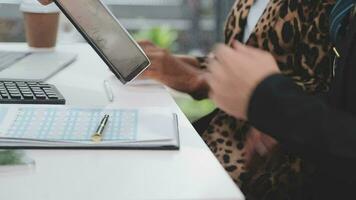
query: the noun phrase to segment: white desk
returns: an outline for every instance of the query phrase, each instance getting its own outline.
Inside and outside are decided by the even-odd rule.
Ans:
[[[83,150],[79,151],[67,150],[33,150],[27,151],[30,156],[35,159],[36,164],[34,170],[14,174],[0,175],[0,199],[7,200],[64,200],[71,199],[75,200],[138,199],[160,199],[164,200],[173,199],[230,199],[243,199],[242,194],[200,138],[187,119],[179,109],[169,94],[164,88],[155,86],[131,86],[115,88],[115,105],[135,107],[154,106],[161,106],[168,107],[178,113],[181,142],[181,151],[124,151],[120,150],[106,151]],[[113,75],[108,71],[106,66],[87,44],[61,45],[57,50],[76,52],[79,56],[76,62],[49,80],[49,82],[55,84],[66,98],[68,105],[108,105],[109,103],[103,89],[103,79],[113,79]],[[10,44],[0,43],[0,50],[24,50],[26,46],[22,44]]]

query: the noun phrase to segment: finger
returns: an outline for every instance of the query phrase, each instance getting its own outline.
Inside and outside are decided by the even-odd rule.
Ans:
[[[147,51],[146,54],[151,61],[152,62],[156,61],[154,60],[160,60],[158,61],[162,60],[163,56],[163,55],[162,51]]]
[[[215,56],[215,60],[216,58],[220,63],[225,64],[230,64],[232,59],[236,60],[237,59],[233,59],[238,56],[237,52],[230,47],[225,45],[217,45],[214,51],[213,52]]]
[[[210,69],[215,67],[216,63],[214,63],[218,61],[214,58],[212,57],[207,57],[206,60],[207,67],[207,71],[210,72]]]
[[[163,55],[161,51],[150,51],[146,53],[146,54],[149,59],[151,63],[150,68],[149,66],[148,70],[153,71],[153,70],[158,71],[162,68],[162,64],[164,57],[163,59]]]
[[[53,2],[52,0],[39,0],[40,3],[44,5],[47,5]]]
[[[202,76],[206,83],[210,86],[212,83],[213,78],[211,73],[207,72],[202,75]]]
[[[154,79],[158,79],[159,75],[160,74],[156,72],[158,71],[152,70],[145,70],[141,75],[142,77]]]
[[[145,72],[149,72],[158,71],[158,69],[154,63],[152,64],[147,68],[146,68]]]
[[[220,80],[225,76],[226,72],[226,68],[223,64],[219,63],[219,61],[215,59],[210,59],[208,60],[208,64],[207,68],[209,72],[210,72],[212,76],[213,75],[215,79],[220,79]]]
[[[218,99],[217,99],[219,91],[218,87],[219,89],[218,83],[219,79],[217,79],[210,73],[206,73],[205,75],[204,73],[204,78],[208,86],[208,94],[209,98],[217,104],[218,104]]]
[[[233,49],[237,50],[241,47],[239,46],[243,46],[244,45],[237,40],[236,40],[232,42],[232,45]]]
[[[138,42],[138,43],[143,50],[162,50],[162,49],[156,46],[152,43],[148,41],[144,41],[142,42]]]
[[[207,55],[207,59],[216,59],[216,58],[213,52],[212,52]]]
[[[141,40],[143,41],[138,41],[138,43],[142,48],[147,47],[155,47],[155,46],[151,41],[147,40]]]
[[[238,52],[252,55],[251,52],[251,48],[249,48],[249,46],[243,44],[236,40],[232,43],[232,45],[233,49]]]
[[[145,46],[147,47],[142,47],[143,51],[147,54],[155,52],[163,51],[161,49],[153,46]]]
[[[236,40],[232,44],[233,49],[238,52],[250,55],[251,56],[257,57],[261,55],[264,51],[262,51],[262,50],[251,46],[245,45]]]

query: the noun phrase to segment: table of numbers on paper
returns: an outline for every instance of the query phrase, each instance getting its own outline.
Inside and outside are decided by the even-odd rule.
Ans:
[[[37,139],[59,141],[78,141],[89,142],[92,136],[95,132],[105,114],[108,114],[110,117],[105,129],[103,139],[105,141],[128,141],[135,140],[137,135],[138,112],[137,110],[123,109],[103,109],[57,108],[21,107],[17,113],[5,136],[11,138]]]

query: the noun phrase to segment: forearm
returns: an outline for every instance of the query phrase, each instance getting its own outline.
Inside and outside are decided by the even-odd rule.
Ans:
[[[289,150],[299,154],[309,154],[306,152],[318,152],[335,157],[344,159],[356,159],[356,118],[351,115],[332,108],[318,98],[306,95],[293,81],[281,75],[274,75],[264,80],[256,89],[250,101],[248,116],[249,120],[253,126],[277,139],[282,145],[286,146]]]

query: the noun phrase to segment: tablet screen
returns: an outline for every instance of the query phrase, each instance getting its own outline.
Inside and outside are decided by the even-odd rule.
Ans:
[[[111,66],[116,73],[119,73],[125,81],[129,81],[137,75],[149,65],[149,61],[143,52],[132,39],[127,32],[110,12],[103,4],[100,0],[57,0],[57,3],[65,13],[67,15],[89,42],[94,43],[94,47],[101,55]]]

